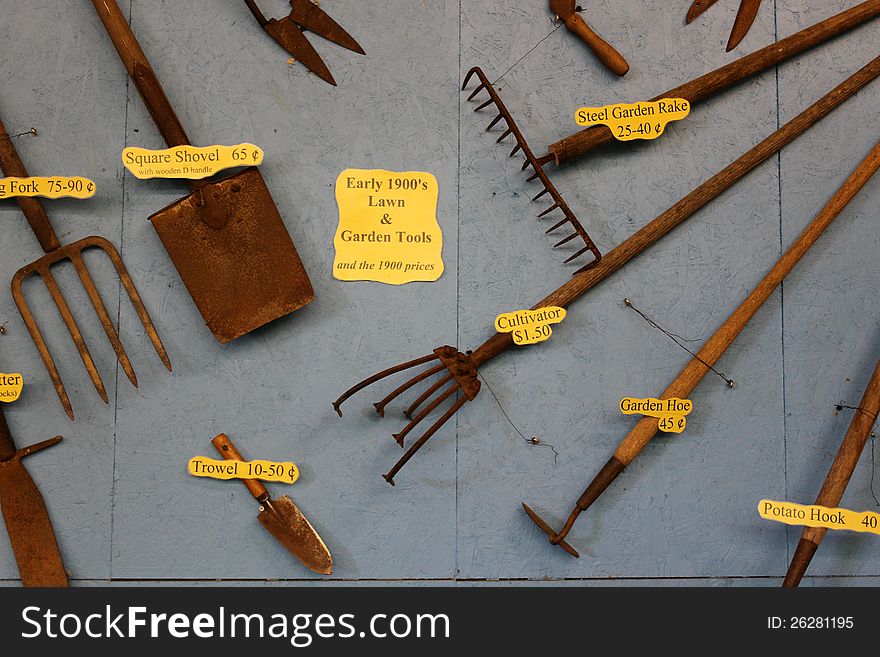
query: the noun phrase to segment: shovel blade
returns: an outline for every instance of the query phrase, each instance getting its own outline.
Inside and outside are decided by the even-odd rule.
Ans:
[[[25,587],[68,587],[68,580],[45,502],[34,482],[18,458],[0,463],[0,506],[18,566],[22,582]]]
[[[331,555],[326,545],[316,531],[287,495],[264,504],[259,516],[260,523],[283,545],[307,567],[314,572],[326,575],[332,574],[333,564]]]
[[[227,343],[306,305],[314,299],[313,288],[296,249],[261,175],[256,168],[251,167],[237,174],[205,184],[188,196],[155,213],[150,219],[196,305],[215,338],[222,343]]]

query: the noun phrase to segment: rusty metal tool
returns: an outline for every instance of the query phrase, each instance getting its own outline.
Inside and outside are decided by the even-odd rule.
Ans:
[[[0,402],[0,506],[20,574],[23,587],[68,587],[68,580],[49,514],[42,495],[22,463],[22,459],[61,442],[63,437],[59,436],[22,449],[16,449]]]
[[[290,15],[282,19],[267,19],[254,0],[245,0],[245,4],[264,30],[291,55],[324,80],[336,87],[336,82],[322,58],[304,35],[304,30],[309,30],[338,45],[365,56],[364,51],[355,39],[315,3],[308,0],[290,0],[292,10]]]
[[[190,181],[191,194],[155,213],[150,219],[204,320],[218,341],[225,344],[308,304],[315,298],[313,288],[288,231],[258,169],[251,167],[227,177]],[[115,0],[91,0],[127,70],[169,148],[190,143],[154,72]]]
[[[726,49],[728,52],[732,50],[742,41],[753,25],[761,5],[761,0],[741,0],[740,6],[729,39]],[[689,24],[717,2],[717,0],[694,0],[686,16],[686,23]]]
[[[880,413],[880,362],[879,360],[867,386],[816,500],[815,504],[827,507],[838,507],[850,481]],[[783,587],[789,588],[798,586],[827,531],[825,527],[805,527],[783,582]]]
[[[826,205],[746,298],[705,343],[694,358],[690,360],[659,398],[687,398],[725,352],[788,274],[880,168],[880,143],[879,141]],[[558,545],[573,556],[578,557],[577,551],[565,540],[580,514],[589,508],[659,432],[658,419],[645,415],[620,443],[614,454],[582,493],[564,526],[558,533],[531,508],[523,504],[524,510],[540,529],[548,535],[551,544]],[[852,458],[853,466],[858,453]]]
[[[243,479],[242,481],[261,506],[258,518],[263,527],[307,567],[314,572],[326,575],[332,574],[333,564],[331,555],[327,547],[317,532],[287,495],[273,500],[265,486],[257,479]],[[212,440],[212,444],[225,459],[241,461],[245,460],[225,434],[220,434]]]
[[[604,256],[596,266],[573,277],[533,307],[568,306],[670,232],[783,148],[863,87],[880,75],[880,56],[835,88],[803,112],[693,191]],[[476,397],[480,389],[477,370],[513,345],[512,333],[497,333],[475,350],[463,353],[450,346],[441,347],[432,354],[385,370],[352,387],[332,404],[341,417],[341,405],[355,393],[387,377],[417,366],[430,364],[429,368],[398,387],[374,406],[381,417],[389,403],[418,384],[436,375],[441,377],[415,400],[403,414],[411,421],[394,438],[402,445],[404,437],[445,401],[457,393],[462,394],[441,418],[424,433],[384,477],[392,486],[395,475],[443,424],[447,421],[466,403]],[[433,400],[419,412],[414,413],[433,396]]]
[[[38,275],[47,287],[79,353],[82,361],[102,400],[108,404],[108,394],[88,347],[58,283],[52,273],[52,268],[59,263],[66,261],[71,263],[88,295],[122,368],[133,385],[138,386],[137,377],[100,294],[88,270],[82,255],[88,249],[99,249],[109,257],[143,325],[150,340],[166,368],[171,371],[171,364],[162,342],[116,248],[104,237],[90,236],[69,245],[62,246],[40,201],[35,198],[20,197],[16,200],[46,255],[17,271],[12,280],[12,294],[21,315],[52,381],[57,394],[70,420],[75,418],[72,406],[59,372],[38,324],[28,305],[23,289],[23,282],[31,276]],[[6,176],[27,177],[28,173],[0,120],[0,168]]]
[[[467,100],[473,100],[484,88],[490,99],[476,107],[475,112],[495,104],[498,114],[488,126],[487,132],[504,120],[505,129],[497,139],[499,143],[512,134],[517,143],[510,156],[522,150],[526,157],[521,169],[532,168],[533,172],[528,181],[539,179],[545,190],[532,199],[536,200],[549,193],[554,203],[540,217],[559,208],[567,220],[551,228],[549,233],[568,222],[575,231],[568,239],[582,238],[587,247],[581,254],[591,251],[594,259],[574,273],[580,273],[598,263],[600,252],[574,214],[561,198],[546,172],[546,167],[551,163],[559,166],[615,141],[612,131],[604,125],[588,127],[550,145],[545,156],[535,156],[491,82],[479,67],[473,67],[466,76],[462,88],[466,88],[475,75],[480,81]],[[656,101],[665,98],[684,98],[694,105],[719,93],[758,73],[773,67],[868,21],[880,15],[880,0],[869,0],[735,61],[657,96],[652,99]]]
[[[625,76],[630,67],[625,58],[609,43],[595,32],[587,23],[580,14],[577,5],[577,0],[549,0],[550,9],[560,21],[564,22],[567,30],[577,35],[590,49],[605,67],[611,72],[620,77]]]

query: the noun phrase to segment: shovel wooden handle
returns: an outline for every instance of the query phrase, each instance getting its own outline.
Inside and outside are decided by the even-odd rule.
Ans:
[[[112,41],[127,71],[133,80],[151,115],[168,146],[188,145],[190,142],[165,93],[119,6],[115,0],[91,0]]]
[[[566,28],[580,38],[592,51],[605,67],[618,76],[625,76],[630,67],[626,60],[613,46],[591,29],[584,19],[578,14],[574,12],[565,22]]]
[[[3,411],[2,402],[0,402],[0,462],[8,461],[13,458],[16,452],[16,448]]]
[[[42,204],[37,198],[25,197],[17,197],[16,200],[38,240],[45,253],[49,253],[61,247],[60,243]],[[27,178],[28,174],[13,142],[0,120],[0,168],[5,176]]]
[[[227,435],[220,434],[212,440],[212,443],[220,454],[227,460],[232,460],[243,461],[245,460],[235,447]],[[261,502],[265,501],[269,496],[268,490],[259,480],[247,479],[243,479],[242,481],[256,500]]]
[[[797,55],[880,15],[880,0],[869,0],[856,6],[702,76],[657,96],[653,100],[674,97],[683,98],[695,104],[760,72],[777,65]],[[612,133],[606,126],[594,126],[580,131],[551,145],[548,150],[559,165],[615,140]]]

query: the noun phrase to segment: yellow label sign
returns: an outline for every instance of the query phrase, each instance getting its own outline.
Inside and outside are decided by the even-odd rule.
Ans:
[[[552,324],[558,324],[566,318],[566,309],[559,307],[553,306],[532,310],[521,310],[497,315],[495,322],[495,330],[501,333],[511,333],[515,344],[520,345],[527,345],[539,343],[548,340],[552,335]]]
[[[693,404],[691,400],[675,398],[662,399],[648,398],[625,398],[620,401],[619,407],[621,412],[626,415],[633,415],[638,414],[658,418],[658,426],[661,431],[671,433],[682,433],[686,427],[686,416],[690,414],[693,409]]]
[[[125,167],[135,176],[140,179],[165,178],[203,179],[226,169],[245,166],[258,166],[263,162],[264,154],[263,150],[253,144],[244,143],[231,146],[216,145],[201,147],[185,145],[162,150],[152,150],[134,147],[126,147],[122,152],[122,160]]]
[[[762,499],[758,505],[758,511],[760,516],[765,519],[791,525],[814,527],[822,527],[830,529],[880,534],[880,514],[872,512],[859,512],[838,508],[830,508],[817,505],[806,505]]]
[[[236,479],[257,479],[265,481],[293,484],[299,477],[299,470],[295,463],[289,462],[275,462],[262,460],[248,461],[218,460],[202,457],[193,457],[188,464],[188,473],[194,476],[225,480]]]
[[[23,377],[21,373],[9,374],[0,373],[0,402],[12,403],[19,399],[23,388]]]
[[[663,134],[668,123],[684,119],[689,115],[691,107],[689,101],[679,98],[668,98],[657,101],[649,101],[630,104],[618,104],[601,107],[581,107],[575,114],[575,122],[580,126],[603,124],[610,128],[615,138],[621,141],[628,141],[637,139],[652,140]]]
[[[442,258],[442,233],[436,218],[440,187],[434,175],[422,172],[396,172],[381,170],[347,169],[336,180],[336,198],[339,209],[339,224],[334,238],[335,254],[332,273],[336,279],[347,281],[365,280],[397,285],[417,281],[436,281],[445,270]]]
[[[34,177],[20,178],[16,177],[0,178],[0,198],[27,197],[43,197],[53,199],[68,197],[80,199],[86,199],[94,196],[96,189],[95,181],[82,177],[77,177],[54,176],[52,177]]]

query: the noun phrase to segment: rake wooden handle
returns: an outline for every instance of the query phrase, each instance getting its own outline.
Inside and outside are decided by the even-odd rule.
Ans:
[[[693,191],[604,256],[597,266],[572,278],[532,308],[534,309],[550,306],[566,307],[663,237],[807,130],[847,99],[880,75],[880,58],[879,56],[806,110]],[[501,353],[513,344],[512,333],[497,333],[471,354],[474,364],[479,367]]]
[[[212,440],[212,443],[220,454],[227,460],[245,461],[226,434],[220,434]],[[249,479],[243,479],[242,481],[254,498],[261,502],[265,501],[269,496],[268,490],[259,480]]]
[[[853,474],[880,412],[880,361],[878,361],[858,408],[855,413],[817,498],[815,504],[833,508],[839,505]],[[783,586],[794,587],[799,584],[816,550],[822,541],[827,531],[824,527],[806,527],[803,533],[786,575]]]
[[[61,245],[42,204],[37,198],[25,197],[17,197],[16,200],[45,253],[49,253],[58,249]],[[0,123],[0,168],[5,176],[27,178],[28,173],[15,147],[1,120]]]
[[[115,0],[91,0],[125,67],[135,84],[161,134],[169,147],[191,144],[149,62],[120,8]]]
[[[758,73],[781,63],[797,55],[880,15],[880,0],[869,0],[755,52],[653,98],[657,100],[674,97],[687,99],[693,105]],[[604,126],[594,126],[580,131],[551,145],[549,150],[557,165],[582,155],[614,140],[611,130]]]
[[[565,22],[566,28],[571,32],[577,35],[591,50],[607,69],[616,75],[622,77],[629,71],[630,66],[624,57],[609,43],[595,32],[578,13],[573,13]]]

